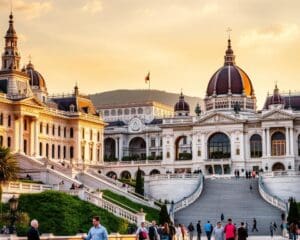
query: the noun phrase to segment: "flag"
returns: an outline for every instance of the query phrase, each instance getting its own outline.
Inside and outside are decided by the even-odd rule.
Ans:
[[[149,71],[145,78],[145,83],[149,82],[150,80],[150,73]]]

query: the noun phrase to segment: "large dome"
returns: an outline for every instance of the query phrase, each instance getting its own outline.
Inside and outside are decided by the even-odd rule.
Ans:
[[[231,47],[231,41],[229,38],[228,43],[228,47],[226,51],[225,60],[224,66],[219,69],[214,73],[209,82],[207,89],[207,97],[212,96],[228,94],[236,94],[241,95],[250,96],[254,95],[254,92],[251,81],[247,74],[240,68],[235,64],[235,57],[233,51]]]

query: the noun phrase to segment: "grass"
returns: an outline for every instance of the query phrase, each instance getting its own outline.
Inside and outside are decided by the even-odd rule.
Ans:
[[[107,211],[87,202],[81,200],[77,197],[71,196],[64,193],[53,191],[47,191],[37,194],[25,194],[20,196],[19,201],[19,211],[27,213],[30,219],[37,219],[40,224],[39,230],[43,233],[52,233],[55,235],[74,235],[80,232],[87,232],[92,225],[92,216],[100,216],[101,222],[107,229],[109,233],[113,232],[126,233],[128,229],[128,222],[115,216]],[[23,230],[18,231],[18,235],[25,235]]]
[[[158,223],[159,217],[159,210],[134,202],[124,196],[119,195],[109,190],[103,190],[103,198],[113,202],[116,204],[121,206],[131,211],[139,212],[141,209],[141,207],[146,214],[146,220],[149,221],[156,220]]]

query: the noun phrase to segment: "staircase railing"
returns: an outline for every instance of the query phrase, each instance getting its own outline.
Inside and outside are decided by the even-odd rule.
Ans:
[[[170,211],[170,216],[174,218],[174,213],[188,206],[194,202],[195,202],[198,197],[202,194],[204,178],[202,174],[200,174],[198,175],[199,181],[196,188],[193,193],[192,193],[188,196],[178,201],[173,204],[171,204]]]
[[[262,177],[263,176],[259,176],[258,186],[259,188],[259,192],[262,198],[269,203],[274,206],[278,208],[286,213],[288,212],[288,203],[276,196],[275,196],[268,192],[264,185],[264,183]]]

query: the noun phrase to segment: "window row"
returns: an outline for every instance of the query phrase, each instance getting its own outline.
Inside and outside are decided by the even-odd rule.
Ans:
[[[6,147],[10,148],[11,146],[11,137],[7,137],[7,142],[6,146],[4,146],[4,138],[1,134],[0,137],[0,145],[1,147]]]
[[[93,156],[94,149],[93,145],[90,145],[89,148],[89,161],[93,161],[93,158],[94,154]],[[96,152],[96,161],[99,162],[100,162],[101,156],[101,152],[100,147],[97,147]],[[84,161],[86,157],[85,154],[86,148],[85,146],[81,146],[81,159]]]
[[[94,137],[93,138],[94,133],[92,129],[90,129],[89,132],[89,137],[90,141],[93,141]],[[87,129],[83,128],[82,127],[81,134],[82,139],[85,139],[86,135],[86,130]],[[97,135],[97,141],[100,142],[100,133],[98,130]]]
[[[118,109],[104,110],[103,112],[105,117],[106,116],[114,116],[118,115],[119,116],[125,114],[125,115],[129,115],[130,113],[133,114],[143,114],[144,112],[143,108],[133,108],[129,109],[127,108],[125,109]]]
[[[67,149],[67,146],[64,146],[52,144],[51,146],[51,158],[54,159],[73,159],[74,157],[74,150],[73,146],[72,146]],[[44,156],[49,159],[50,155],[50,144],[46,143],[47,144],[43,144],[41,141],[39,144],[39,154],[40,156]],[[66,155],[69,154],[68,156]]]
[[[45,134],[49,135],[48,134],[50,133],[50,129],[51,127],[52,135],[55,136],[57,134],[58,137],[64,136],[62,137],[67,138],[67,127],[63,127],[63,128],[60,126],[57,127],[57,131],[54,123],[50,128],[50,125],[47,123],[45,127]],[[72,127],[70,127],[69,130],[69,138],[73,138],[74,136],[74,131]],[[40,133],[42,134],[44,133],[44,129],[42,121],[40,124]]]

